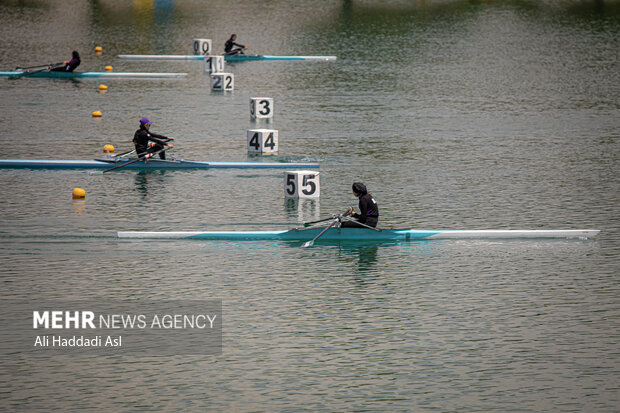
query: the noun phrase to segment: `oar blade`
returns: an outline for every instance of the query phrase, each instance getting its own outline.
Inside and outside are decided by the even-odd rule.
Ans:
[[[306,242],[301,245],[301,248],[306,248],[314,245],[314,240],[311,240]]]

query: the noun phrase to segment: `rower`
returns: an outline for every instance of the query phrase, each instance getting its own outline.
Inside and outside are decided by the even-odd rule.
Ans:
[[[245,49],[249,46],[245,45],[238,44],[235,42],[237,38],[236,34],[232,34],[230,38],[226,41],[224,51],[225,49],[225,54],[230,55],[243,54],[243,50],[241,49]],[[233,46],[235,46],[238,48],[233,49]]]
[[[165,160],[165,151],[161,151],[166,146],[173,147],[172,144],[165,143],[175,138],[171,137],[167,137],[162,135],[155,134],[149,131],[152,122],[147,118],[140,118],[140,128],[135,132],[133,140],[136,150],[136,152],[140,158],[150,158],[154,152],[160,151],[159,154],[160,159]],[[149,141],[154,142],[149,145]]]
[[[341,223],[341,227],[362,227],[369,226],[373,228],[377,226],[379,214],[378,206],[376,200],[368,192],[366,187],[363,183],[355,182],[352,186],[353,195],[360,199],[359,200],[360,213],[358,214],[354,212],[353,207],[349,207],[349,211],[345,215],[355,218],[357,220],[346,220]]]
[[[81,62],[80,57],[78,52],[74,50],[72,53],[72,59],[68,61],[64,61],[62,65],[63,66],[53,68],[49,71],[71,72],[72,72],[79,66]]]

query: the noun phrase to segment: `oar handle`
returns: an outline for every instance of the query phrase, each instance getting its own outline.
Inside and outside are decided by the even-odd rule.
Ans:
[[[117,155],[114,157],[120,157],[131,154],[132,153],[136,152],[136,151],[135,147],[134,149]]]
[[[346,216],[343,214],[346,214],[349,210],[348,208],[344,213],[338,214],[331,214],[333,215],[329,218],[322,219],[314,221],[307,222],[302,225],[305,227],[307,227],[314,224],[331,220],[341,216]]]
[[[343,216],[341,217],[348,221],[354,222],[366,228],[374,230],[378,232],[380,232],[383,230],[379,228],[372,227],[363,223],[358,220],[352,218],[348,216]]]
[[[15,68],[16,72],[18,70],[23,70],[39,68],[45,68],[49,67],[58,66],[64,64],[64,62],[61,62],[57,63],[53,63],[38,65],[27,67],[21,67],[19,66]]]
[[[138,154],[138,158],[135,159],[124,163],[122,165],[118,165],[104,171],[102,172],[105,173],[110,172],[126,166],[142,160],[147,161],[147,159],[143,157],[145,155],[149,153],[148,152],[144,153]],[[160,150],[157,151],[152,153],[152,155],[155,155],[165,151],[166,150],[170,148],[170,146],[166,145],[165,147]]]

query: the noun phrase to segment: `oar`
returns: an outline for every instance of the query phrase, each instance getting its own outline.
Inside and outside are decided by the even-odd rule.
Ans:
[[[15,71],[20,70],[20,71],[24,71],[28,69],[34,69],[44,67],[42,68],[52,67],[56,67],[64,64],[64,62],[58,62],[60,63],[48,64],[39,65],[27,67],[19,67],[19,66],[15,68]]]
[[[121,168],[139,161],[143,160],[147,161],[145,160],[148,158],[142,157],[140,155],[146,155],[144,154],[139,154],[139,155],[139,157],[133,160],[123,163],[122,165],[118,165],[102,172],[105,173],[110,172],[117,169]],[[157,154],[161,153],[170,148],[170,146],[167,146],[162,149],[152,153],[153,156]]]
[[[135,152],[136,151],[135,147],[134,149],[117,155],[115,157],[117,158],[122,157],[126,155],[128,155]]]
[[[346,211],[340,214],[332,214],[331,218],[326,218],[314,221],[307,222],[303,224],[304,227],[308,227],[313,225],[317,223],[323,222],[343,217],[346,217],[346,215],[350,210],[351,209],[347,209]]]
[[[361,222],[348,216],[342,216],[343,219],[350,221],[367,228],[374,230],[378,232],[380,232],[383,230],[378,228],[372,227]]]
[[[65,63],[63,62],[64,63],[53,64],[47,65],[47,66],[40,69],[29,71],[24,71],[22,74],[16,75],[17,77],[28,76],[32,74],[33,74],[45,71],[50,71],[55,68],[59,67]]]
[[[304,248],[312,246],[316,240],[320,237],[328,230],[339,222],[340,217],[338,217],[333,220],[333,222],[322,231],[313,239],[302,244],[300,248]]]
[[[333,215],[332,217],[327,218],[314,221],[310,221],[310,222],[303,223],[303,226],[306,227],[313,225],[317,223],[328,221],[334,219]]]

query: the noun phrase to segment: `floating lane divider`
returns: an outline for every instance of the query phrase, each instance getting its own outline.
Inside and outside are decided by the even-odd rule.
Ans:
[[[374,241],[405,241],[451,239],[533,239],[556,238],[563,239],[572,238],[585,239],[594,237],[601,231],[588,229],[572,230],[426,230],[404,229],[389,229],[377,230],[362,228],[330,228],[321,236],[320,240],[339,241],[357,241],[361,242]],[[266,240],[307,241],[313,239],[326,228],[309,228],[307,229],[294,229],[283,231],[221,231],[199,232],[179,231],[163,232],[141,231],[121,231],[116,234],[120,238],[163,239],[189,239],[212,240]]]
[[[5,168],[57,169],[106,169],[132,162],[132,164],[126,165],[126,169],[214,169],[218,168],[253,169],[296,169],[319,168],[319,164],[313,163],[277,162],[215,162],[193,161],[178,159],[169,159],[165,160],[157,159],[152,159],[136,161],[136,158],[102,158],[93,160],[40,160],[18,159],[0,159],[0,169]]]
[[[183,78],[187,76],[187,73],[159,73],[137,72],[53,72],[45,71],[27,74],[29,72],[19,71],[5,71],[0,73],[0,77],[17,77],[40,78],[103,78],[120,79],[129,78],[133,79],[140,78],[148,79],[175,78]]]
[[[289,61],[333,61],[337,60],[337,56],[288,56],[266,55],[223,55],[226,61],[276,61],[280,60]],[[124,60],[199,60],[201,61],[205,59],[205,55],[118,55],[118,58]]]

